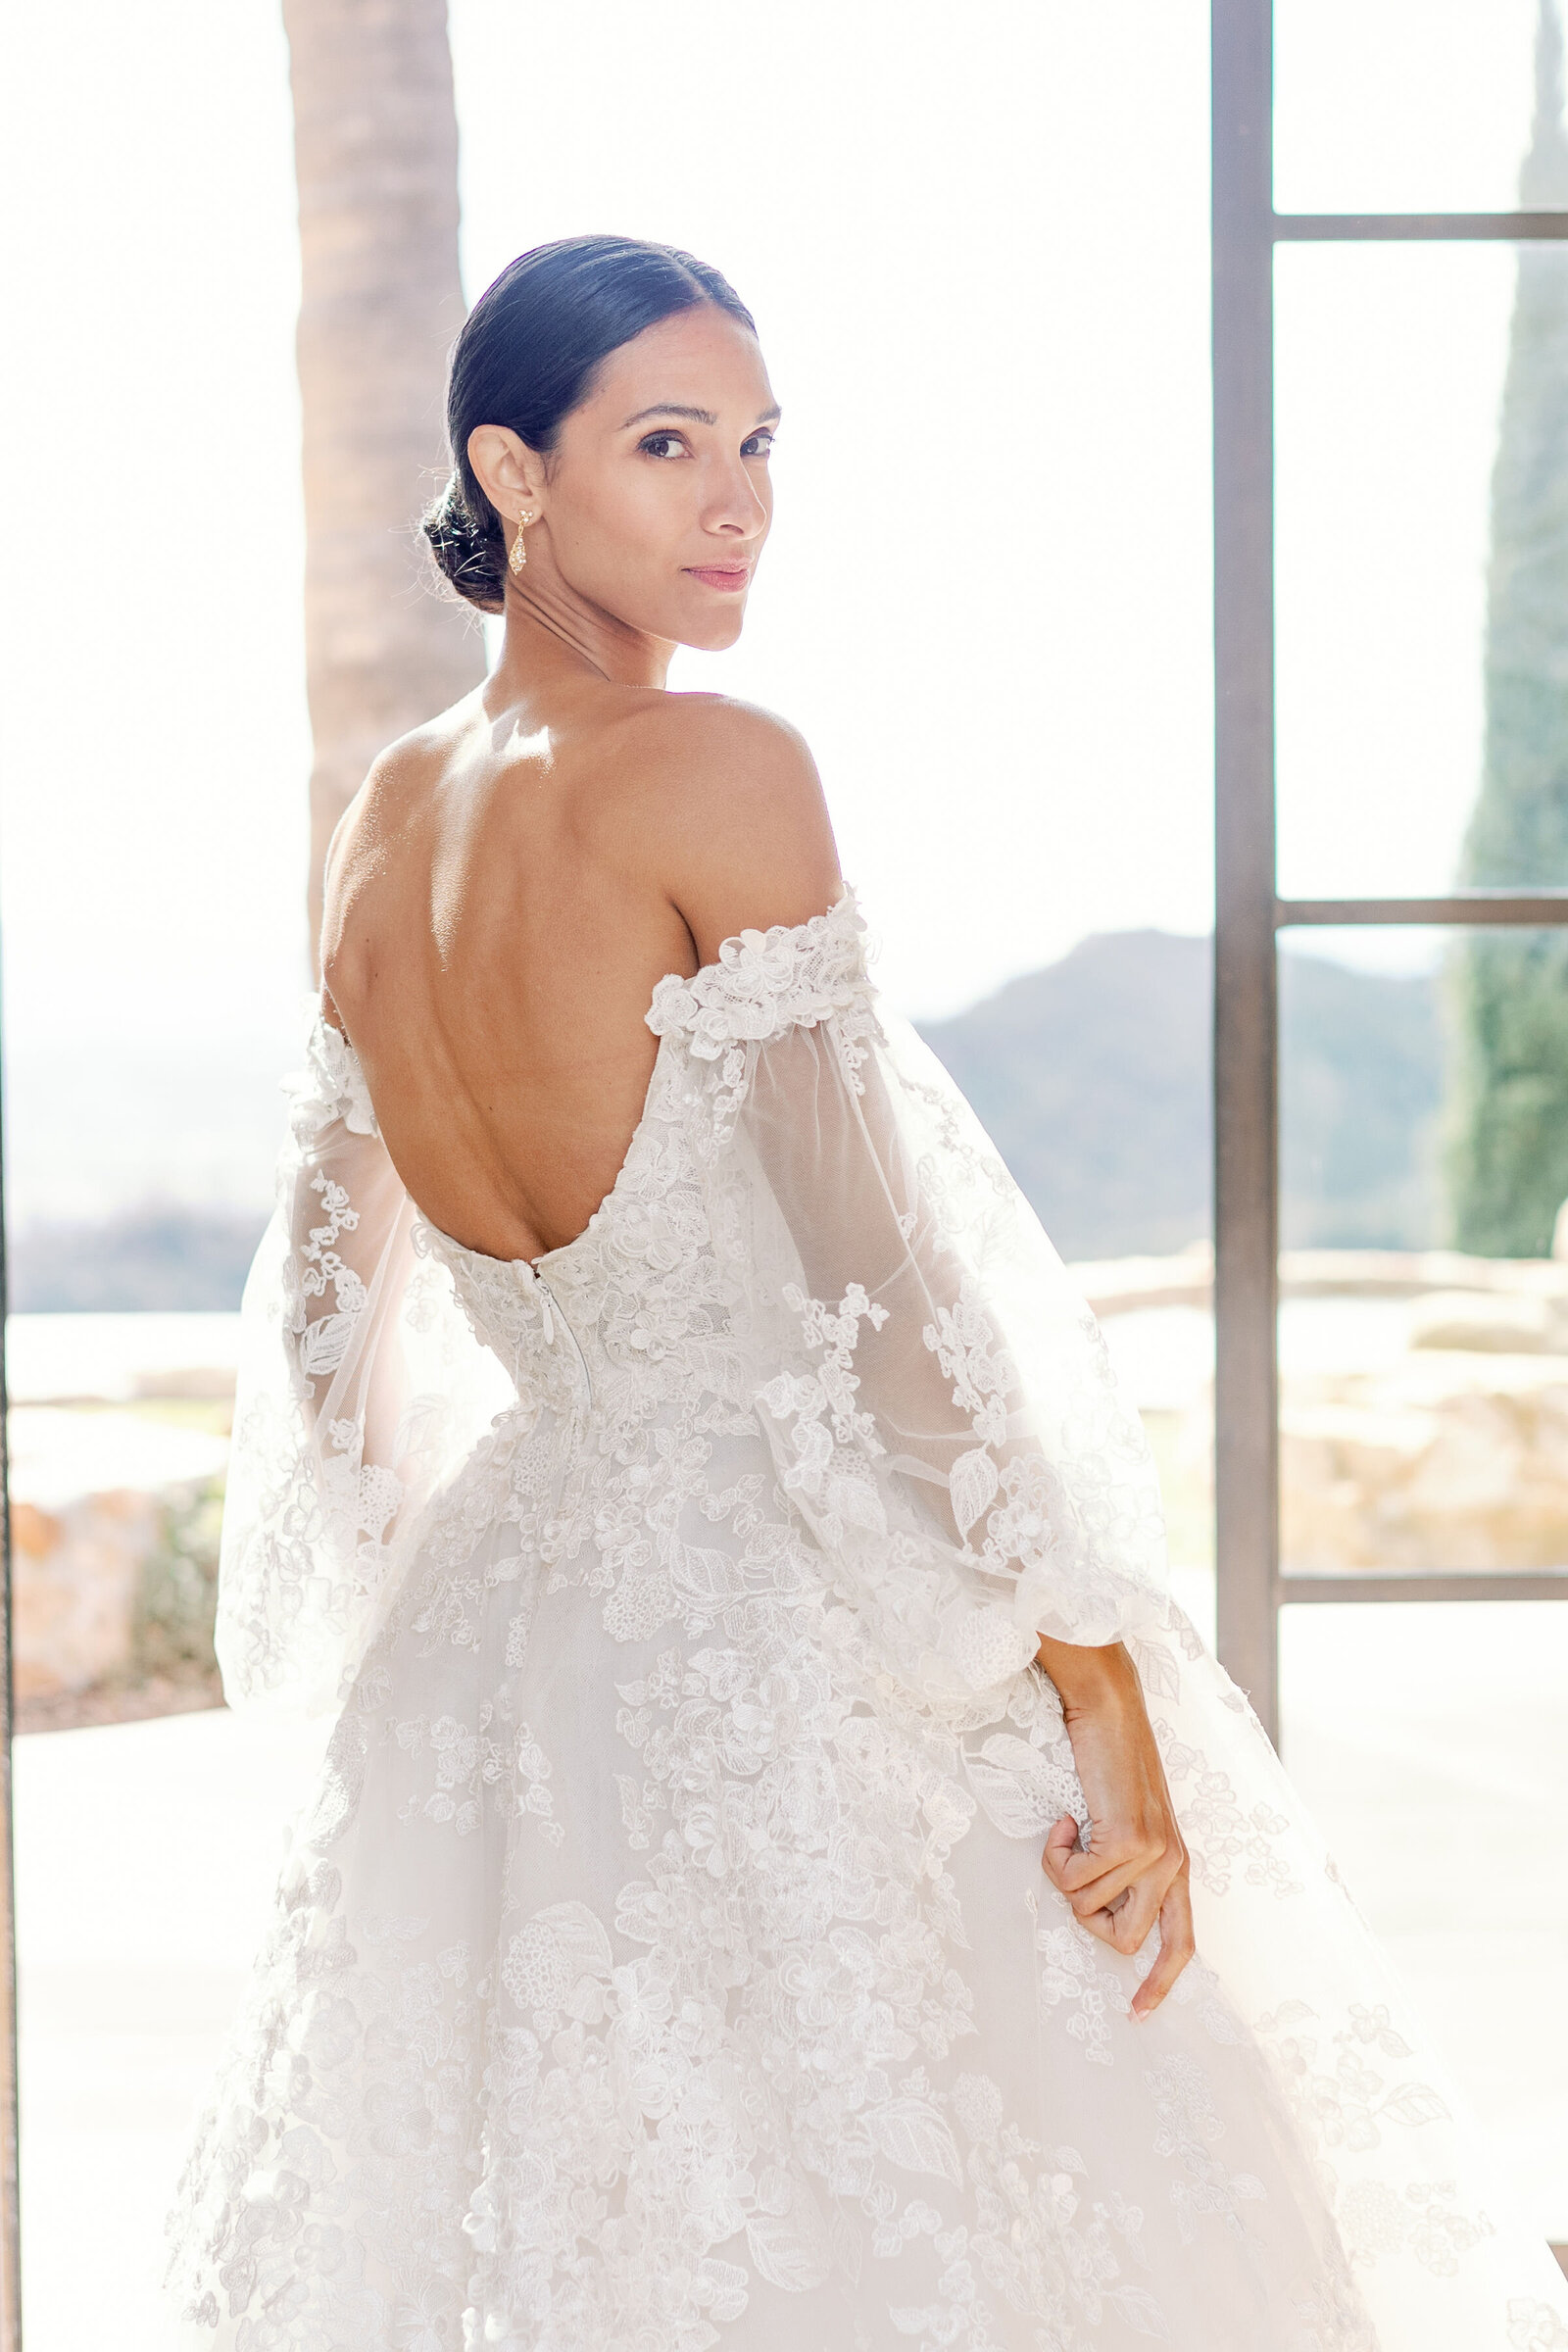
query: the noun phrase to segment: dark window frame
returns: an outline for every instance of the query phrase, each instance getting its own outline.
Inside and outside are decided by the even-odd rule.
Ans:
[[[1468,890],[1438,898],[1284,900],[1278,895],[1276,858],[1274,635],[1274,249],[1283,242],[1446,242],[1568,240],[1568,212],[1277,214],[1272,168],[1273,0],[1211,0],[1216,910],[1214,980],[1215,1488],[1218,1654],[1278,1741],[1278,1613],[1286,1603],[1568,1598],[1568,1566],[1525,1572],[1281,1574],[1279,1556],[1278,1256],[1279,1252],[1278,932],[1319,925],[1568,925],[1568,891]]]

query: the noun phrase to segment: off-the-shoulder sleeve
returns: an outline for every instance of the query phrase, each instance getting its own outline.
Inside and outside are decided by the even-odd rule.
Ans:
[[[867,973],[863,921],[849,892],[831,911],[800,926],[740,934],[694,979],[663,982],[649,1023],[683,1042],[710,1096],[710,1222],[740,1297],[759,1407],[785,1488],[868,1619],[889,1661],[930,1697],[991,1690],[1033,1657],[1041,1633],[1085,1645],[1112,1642],[1164,1609],[1164,1544],[1156,1478],[1138,1415],[1121,1394],[1094,1319],[968,1104],[935,1056],[878,996]]]
[[[275,1209],[245,1287],[234,1430],[220,1547],[217,1647],[228,1702],[294,1714],[318,1713],[339,1702],[392,1595],[403,1540],[475,1416],[469,1394],[476,1353],[442,1269],[415,1251],[416,1213],[384,1150],[359,1060],[347,1039],[318,1014],[310,1033],[305,1069],[291,1084],[288,1137],[279,1161]]]

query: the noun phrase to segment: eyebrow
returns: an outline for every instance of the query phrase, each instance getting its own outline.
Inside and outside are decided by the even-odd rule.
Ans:
[[[660,403],[637,413],[625,420],[621,429],[625,429],[656,416],[670,416],[700,423],[711,427],[719,421],[715,414],[700,408],[671,403]],[[764,411],[757,419],[757,425],[779,420],[781,410],[775,405]]]

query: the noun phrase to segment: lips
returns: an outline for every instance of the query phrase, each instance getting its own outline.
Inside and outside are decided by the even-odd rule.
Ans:
[[[736,593],[748,586],[751,566],[742,564],[733,566],[718,566],[685,567],[689,576],[721,592]]]

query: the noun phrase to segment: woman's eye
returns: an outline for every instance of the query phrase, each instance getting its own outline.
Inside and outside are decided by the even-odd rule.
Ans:
[[[666,460],[690,454],[683,435],[671,430],[648,433],[638,444],[639,452],[657,460]],[[741,446],[741,454],[744,459],[767,458],[775,441],[772,431],[763,427],[746,439]]]

